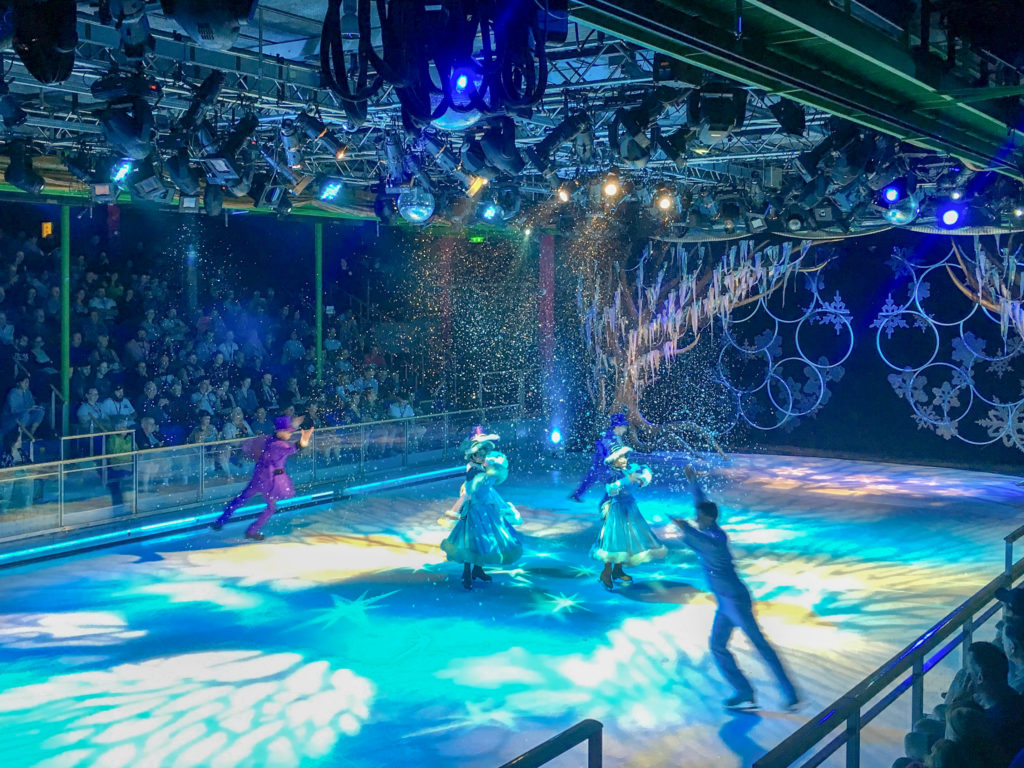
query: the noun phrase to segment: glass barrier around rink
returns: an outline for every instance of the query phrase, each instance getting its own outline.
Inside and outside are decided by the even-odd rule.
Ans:
[[[65,460],[0,470],[0,540],[160,513],[204,503],[224,503],[246,487],[255,463],[245,450],[249,438],[124,452],[126,439],[104,435],[79,436],[65,448]],[[516,444],[517,405],[319,429],[315,430],[310,446],[288,459],[288,471],[296,486],[335,484],[342,486],[366,475],[400,475],[406,468],[461,463],[463,459],[459,446],[478,424],[501,435],[501,449]]]

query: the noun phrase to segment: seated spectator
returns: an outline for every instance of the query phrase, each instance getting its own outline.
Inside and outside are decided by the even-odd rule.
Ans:
[[[363,362],[364,366],[379,368],[385,366],[385,360],[379,349],[376,345],[372,345],[369,351],[364,355]]]
[[[967,666],[973,689],[973,700],[982,707],[985,717],[998,740],[997,746],[1006,757],[1005,764],[1024,747],[1024,698],[1009,686],[1009,664],[1006,656],[995,644],[984,642],[973,642],[968,650]],[[950,711],[955,707],[956,702],[949,702]]]
[[[142,394],[146,382],[151,380],[151,376],[149,375],[147,363],[141,360],[135,363],[131,369],[126,372],[123,378],[126,392],[133,397],[137,398]]]
[[[391,419],[397,419],[412,418],[416,416],[410,404],[407,396],[403,393],[400,393],[395,396],[395,400],[391,404],[389,408]]]
[[[284,343],[281,359],[281,364],[285,366],[289,366],[296,361],[302,360],[305,356],[306,352],[305,348],[299,339],[298,331],[292,329],[288,341]]]
[[[116,352],[109,345],[109,336],[105,333],[101,333],[96,340],[96,346],[90,357],[91,361],[95,367],[101,362],[106,362],[110,370],[115,371],[119,370],[120,366],[120,359]]]
[[[274,423],[268,416],[266,409],[261,406],[255,410],[251,423],[251,427],[256,434],[264,434],[269,435],[275,433]]]
[[[273,385],[273,376],[269,373],[264,373],[262,377],[259,389],[257,391],[257,398],[261,406],[265,408],[268,413],[275,413],[279,411],[281,407],[279,401],[277,390]]]
[[[211,417],[217,413],[219,409],[219,402],[216,394],[212,389],[209,378],[202,378],[199,383],[197,392],[193,393],[190,398],[192,410],[208,413]]]
[[[11,429],[24,430],[29,439],[34,439],[36,431],[42,422],[45,415],[45,409],[35,403],[34,397],[29,389],[30,379],[28,375],[22,375],[15,380],[15,384],[7,394],[0,419],[0,433],[5,433]]]
[[[137,450],[145,450],[162,447],[167,444],[167,440],[157,428],[157,424],[155,420],[152,416],[145,415],[140,420],[140,425],[136,432],[136,446]]]
[[[159,478],[161,485],[167,485],[172,463],[170,459],[161,453],[154,457],[138,456],[138,475],[139,489],[143,493],[148,493],[153,483],[154,478]],[[139,425],[135,432],[135,451],[150,451],[167,444],[167,439],[157,428],[157,423],[152,416],[143,416],[139,421]]]
[[[156,320],[156,310],[152,308],[145,310],[144,318],[138,326],[147,332],[147,338],[150,337],[156,338],[160,335],[161,327],[160,321]]]
[[[90,300],[88,306],[92,309],[96,310],[104,320],[109,320],[115,316],[115,312],[116,302],[107,296],[106,290],[103,286],[99,286],[96,290],[94,297]]]
[[[91,309],[87,318],[82,324],[81,329],[85,343],[88,345],[95,345],[100,335],[109,336],[109,329],[100,317],[98,312],[94,309]]]
[[[295,377],[288,378],[286,387],[280,398],[280,405],[285,408],[292,406],[297,411],[303,408],[307,404],[307,399],[301,393],[298,386],[298,379]]]
[[[201,363],[205,363],[211,360],[214,355],[217,351],[217,346],[214,340],[214,333],[211,329],[204,333],[201,341],[196,345],[195,350],[198,359]]]
[[[239,345],[236,343],[233,331],[228,330],[223,341],[217,346],[217,350],[222,354],[222,360],[233,360],[235,355],[240,349]]]
[[[44,308],[48,318],[52,321],[59,318],[61,311],[61,293],[60,286],[56,285],[50,287],[48,296],[45,302]]]
[[[70,342],[69,359],[71,367],[76,369],[81,366],[87,363],[91,365],[88,351],[84,346],[81,332],[76,331],[71,333]]]
[[[27,370],[31,355],[31,350],[27,334],[22,333],[17,335],[11,353],[11,358],[15,365]]]
[[[0,311],[0,344],[13,347],[15,335],[15,329],[13,324],[8,321],[6,312]]]
[[[80,434],[92,434],[109,431],[110,427],[104,416],[99,399],[99,390],[94,386],[87,390],[86,397],[77,410],[77,420]]]
[[[240,407],[246,416],[252,416],[256,411],[259,406],[255,391],[251,389],[251,378],[246,376],[241,379],[241,384],[234,396],[235,403]]]
[[[157,383],[159,388],[165,388],[170,386],[176,378],[172,367],[172,363],[170,357],[167,353],[162,353],[158,360],[155,369],[152,374],[152,379]]]
[[[95,370],[93,381],[94,385],[98,390],[102,401],[112,394],[115,382],[111,370],[106,362],[101,362],[97,365],[93,366]]]
[[[213,442],[219,440],[219,434],[216,429],[212,426],[210,414],[205,412],[199,412],[197,417],[199,421],[197,425],[188,436],[188,442],[193,444],[200,443]]]
[[[1024,617],[1016,617],[1012,619],[1004,621],[1000,631],[1001,644],[1008,661],[1009,667],[1008,684],[1019,694],[1024,695]]]
[[[76,291],[71,303],[70,309],[72,318],[76,320],[83,320],[89,315],[90,310],[86,301],[86,292],[83,288]]]
[[[120,384],[114,384],[112,395],[103,401],[101,407],[104,419],[109,423],[124,424],[124,429],[134,429],[136,425],[136,412],[134,406],[125,396],[124,386]]]
[[[373,389],[368,389],[363,392],[362,403],[360,410],[364,421],[379,421],[385,419],[385,413],[382,405],[378,399],[377,391]]]
[[[151,352],[151,346],[148,339],[149,335],[146,328],[141,327],[137,329],[135,338],[128,342],[125,347],[125,354],[126,360],[135,363],[148,360]]]
[[[72,403],[77,402],[81,402],[85,400],[87,391],[94,386],[94,378],[91,363],[87,360],[82,364],[75,367],[70,378],[70,393]]]
[[[217,351],[213,356],[210,362],[207,366],[207,374],[212,381],[220,382],[226,379],[230,379],[231,371],[222,352]]]
[[[135,408],[140,417],[150,416],[156,425],[163,425],[169,421],[169,415],[165,408],[169,402],[168,398],[159,394],[157,384],[153,381],[148,381],[143,386],[143,393],[136,404]]]
[[[227,421],[230,417],[233,411],[238,407],[233,396],[230,392],[229,381],[224,378],[218,386],[215,393],[218,403],[218,410],[216,415],[219,417],[218,421]]]
[[[49,375],[57,374],[56,364],[46,351],[44,347],[44,340],[40,335],[34,339],[33,345],[30,351],[31,356],[29,361],[31,369]]]
[[[172,306],[167,310],[167,314],[160,323],[160,327],[163,337],[175,342],[180,342],[184,340],[187,333],[187,327],[183,321],[178,317],[176,308]]]

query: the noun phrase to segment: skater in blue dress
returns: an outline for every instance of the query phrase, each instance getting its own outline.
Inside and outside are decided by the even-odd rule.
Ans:
[[[473,580],[491,581],[492,577],[483,570],[484,565],[509,565],[522,556],[522,543],[518,534],[512,526],[521,522],[518,511],[498,494],[494,487],[508,477],[508,461],[505,455],[495,450],[497,435],[484,433],[479,427],[464,445],[465,455],[468,462],[462,494],[450,514],[458,519],[450,534],[440,545],[448,560],[464,564],[462,582],[466,589],[472,589]]]
[[[615,579],[629,584],[634,579],[623,571],[623,565],[634,566],[664,557],[668,550],[652,532],[641,514],[631,492],[633,488],[643,488],[651,482],[652,474],[648,466],[629,462],[628,457],[632,449],[627,446],[622,446],[613,450],[605,460],[610,472],[605,485],[605,494],[600,506],[603,523],[596,541],[591,549],[591,557],[604,563],[604,568],[599,578],[608,591],[613,589]]]

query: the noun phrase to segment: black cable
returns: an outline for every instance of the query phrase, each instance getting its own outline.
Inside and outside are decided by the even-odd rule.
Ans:
[[[355,91],[352,90],[345,60],[345,54],[341,32],[342,0],[329,0],[321,36],[320,60],[324,84],[341,99],[345,112],[356,126],[365,122],[368,114],[368,100],[377,93],[383,84],[384,78],[380,71],[368,86],[368,61],[367,48],[372,50],[372,46],[364,35],[360,23],[360,40],[356,58]],[[369,28],[369,0],[360,0],[359,11],[360,18],[365,13],[367,23],[365,27]]]

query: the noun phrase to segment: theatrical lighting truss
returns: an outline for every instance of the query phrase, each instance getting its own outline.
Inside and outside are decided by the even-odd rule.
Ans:
[[[27,114],[21,106],[17,95],[10,92],[9,84],[0,77],[0,117],[5,128],[9,130],[23,124],[27,119]]]
[[[140,23],[137,0],[106,3],[124,16],[104,24],[86,4],[77,9],[79,38],[61,10],[75,7],[65,0],[36,3],[64,26],[64,42],[51,33],[31,65],[52,80],[70,59],[76,75],[42,97],[24,61],[7,59],[8,100],[0,93],[0,119],[10,115],[4,128],[48,156],[64,153],[151,160],[155,173],[190,190],[196,168],[209,178],[203,197],[244,195],[258,172],[291,189],[297,211],[317,198],[317,185],[302,186],[305,178],[337,177],[345,183],[346,208],[371,211],[379,194],[390,199],[382,208],[400,217],[393,200],[414,183],[435,195],[434,219],[454,221],[467,209],[471,217],[480,197],[515,180],[523,209],[545,202],[571,207],[589,201],[614,210],[595,186],[614,163],[625,190],[619,202],[642,199],[641,191],[659,183],[719,194],[735,187],[749,190],[735,230],[787,231],[787,211],[798,210],[805,223],[799,233],[835,235],[892,226],[876,202],[876,191],[912,169],[919,178],[920,210],[911,227],[936,225],[939,205],[957,192],[1006,227],[1018,227],[1013,203],[1024,200],[1021,190],[970,189],[970,170],[958,169],[955,161],[914,149],[881,135],[719,78],[558,15],[556,3],[545,3],[547,19],[519,19],[518,30],[532,28],[529,50],[538,74],[536,39],[545,38],[544,86],[512,69],[503,76],[483,61],[479,33],[471,45],[465,29],[450,29],[462,41],[436,72],[431,85],[412,77],[400,85],[399,50],[380,41],[408,22],[397,4],[381,0],[390,18],[382,28],[372,1],[368,23],[358,17],[362,1],[330,0],[337,14],[337,53],[344,53],[345,85],[340,82],[333,43],[328,47],[333,85],[307,53],[321,42],[322,21],[298,6],[264,0],[258,24],[245,25],[255,3],[232,3],[222,42],[239,30],[230,52],[207,49],[173,31],[178,27],[198,37],[202,3],[146,4],[153,45],[137,63],[125,57],[125,40],[143,40],[138,28],[125,38],[124,23]],[[471,110],[480,113],[468,130],[443,131],[434,120],[447,86],[453,101],[450,116],[462,121]],[[259,122],[231,157],[225,142],[238,116],[252,113]],[[686,236],[725,235],[723,220],[695,210],[701,226]],[[665,224],[679,234],[693,206],[681,199],[679,218]],[[659,107],[665,93],[686,95],[686,108]],[[433,19],[424,19],[417,34],[437,37]],[[97,184],[113,180],[104,167]],[[503,38],[521,50],[522,39]]]

